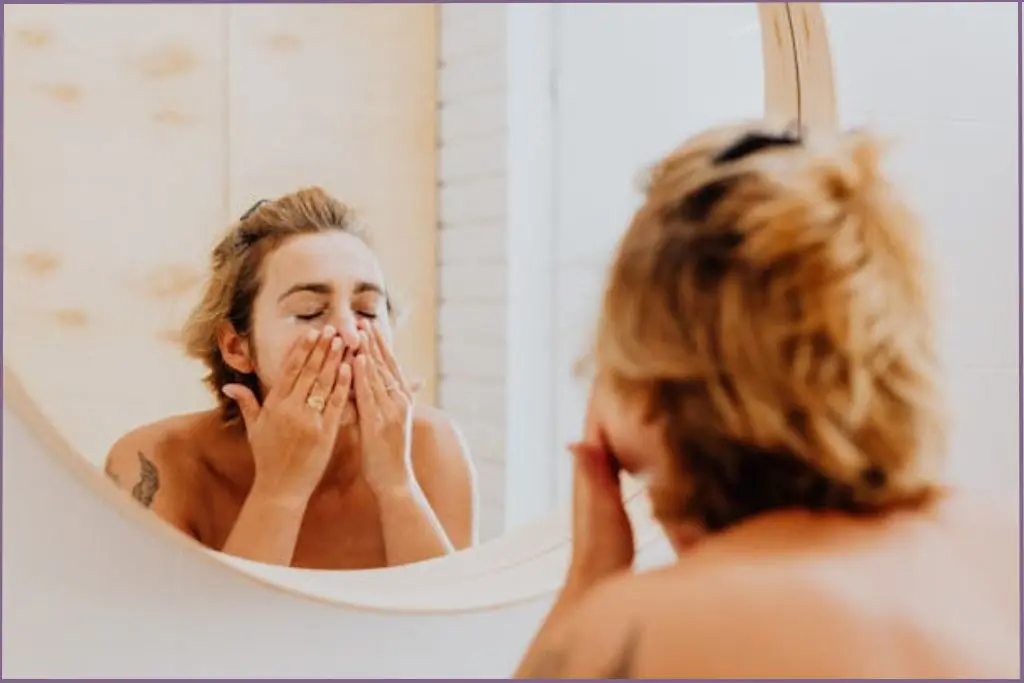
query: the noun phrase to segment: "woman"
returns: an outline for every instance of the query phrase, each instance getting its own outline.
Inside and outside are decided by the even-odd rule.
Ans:
[[[683,678],[885,677],[889,678],[1020,677],[1017,501],[1001,509],[946,489],[941,483],[945,426],[924,272],[914,221],[880,173],[877,146],[864,134],[805,139],[755,128],[723,128],[700,135],[661,161],[611,266],[592,356],[595,371],[583,441],[571,448],[575,461],[573,554],[563,590],[517,672],[520,677]],[[631,571],[635,546],[619,488],[618,469],[648,477],[653,510],[679,557],[674,565],[639,575]]]
[[[412,404],[412,391],[390,351],[392,309],[378,262],[346,206],[315,187],[254,206],[228,233],[213,252],[212,272],[203,295],[184,328],[187,351],[207,365],[207,383],[220,402],[217,410],[173,417],[135,430],[116,442],[104,467],[111,478],[166,521],[210,548],[263,563],[318,569],[359,569],[398,565],[438,557],[474,544],[476,533],[474,474],[465,446],[453,423],[439,411]]]

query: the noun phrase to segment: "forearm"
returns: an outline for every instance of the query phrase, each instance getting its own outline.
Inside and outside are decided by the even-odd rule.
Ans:
[[[286,497],[262,491],[254,486],[242,507],[234,526],[222,550],[224,553],[263,563],[285,566],[291,565],[298,537],[308,500],[300,497]]]
[[[557,671],[552,660],[552,652],[558,652],[557,642],[564,637],[563,625],[566,618],[580,602],[582,591],[573,586],[566,586],[560,592],[537,634],[531,642],[513,676],[515,678],[556,677]]]
[[[383,530],[386,558],[388,566],[402,565],[443,556],[455,551],[439,520],[417,484],[414,484],[377,495]]]

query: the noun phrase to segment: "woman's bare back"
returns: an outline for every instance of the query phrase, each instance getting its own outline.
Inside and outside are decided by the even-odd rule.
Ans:
[[[800,677],[909,678],[1020,678],[1019,530],[1013,503],[1000,510],[989,501],[957,496],[929,510],[870,521],[796,513],[775,514],[705,541],[671,567],[610,581],[589,595],[535,660],[544,664],[535,676],[575,678],[796,678]]]

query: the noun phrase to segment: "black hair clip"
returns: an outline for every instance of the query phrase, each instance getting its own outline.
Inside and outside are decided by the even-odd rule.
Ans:
[[[720,164],[735,161],[768,148],[783,146],[793,146],[801,144],[802,140],[798,132],[788,131],[780,134],[758,133],[748,133],[714,157],[713,164]]]
[[[238,221],[243,221],[250,217],[252,214],[264,204],[270,200],[264,199],[260,199],[241,215]]]

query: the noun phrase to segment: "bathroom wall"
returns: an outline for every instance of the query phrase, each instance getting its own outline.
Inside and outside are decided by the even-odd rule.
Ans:
[[[436,11],[430,5],[167,5],[5,6],[5,81],[5,357],[68,438],[90,459],[100,462],[115,439],[133,426],[212,404],[213,399],[199,381],[203,368],[182,355],[177,333],[202,284],[214,238],[255,201],[316,183],[355,207],[369,227],[391,285],[412,314],[397,336],[397,351],[409,374],[424,381],[421,400],[434,401],[436,341],[436,68]]]
[[[466,423],[471,445],[488,460],[480,475],[491,529],[502,503],[510,526],[535,517],[569,492],[568,460],[560,457],[561,446],[577,434],[584,404],[583,386],[569,374],[592,322],[606,260],[639,197],[628,188],[642,168],[698,128],[717,121],[757,116],[763,100],[756,14],[749,5],[702,6],[563,5],[548,12],[549,41],[533,41],[551,54],[548,60],[549,117],[540,103],[522,115],[534,125],[551,127],[549,163],[555,168],[550,243],[515,242],[507,217],[522,206],[510,202],[511,174],[521,147],[508,144],[519,119],[509,114],[529,93],[511,90],[508,56],[517,33],[509,33],[510,9],[497,5],[446,5],[442,11],[442,53],[440,106],[443,136],[460,126],[480,132],[440,149],[441,165],[459,166],[464,179],[441,189],[442,295],[439,326],[441,357],[472,359],[466,366],[442,363],[441,401]],[[825,14],[832,41],[841,125],[869,124],[895,141],[890,166],[927,223],[930,247],[941,278],[940,321],[954,420],[951,444],[951,471],[958,480],[981,485],[1017,482],[1019,442],[1018,354],[1020,309],[1017,284],[1016,40],[1013,4],[826,5]],[[530,359],[550,375],[548,388],[529,397],[535,407],[530,419],[512,423],[517,396],[508,383],[526,371],[511,360],[514,350],[499,332],[503,323],[507,334],[552,340]],[[550,281],[551,303],[539,301],[522,317],[516,317],[509,289],[525,271],[508,267],[524,258],[523,249],[535,251],[530,278]],[[494,440],[514,438],[520,424],[533,425],[536,451],[502,449]],[[472,229],[450,229],[444,215],[467,211],[470,204],[491,215],[474,221]],[[711,21],[737,26],[725,51]],[[640,11],[647,30],[621,33],[626,20],[635,26]],[[607,51],[607,44],[629,41],[630,49]],[[550,199],[536,192],[525,200],[542,205]],[[503,474],[507,483],[502,502],[496,479]],[[717,93],[714,98],[692,98],[693,91]],[[553,425],[539,421],[546,410]],[[625,125],[628,133],[607,135]],[[460,101],[461,92],[480,93]]]
[[[1011,3],[823,4],[830,32],[839,110],[844,126],[868,125],[892,137],[890,168],[895,179],[904,187],[925,223],[928,245],[939,275],[938,316],[953,422],[950,449],[950,473],[957,483],[1018,490],[1020,461],[1020,327],[1019,154],[1018,7]]]
[[[482,539],[498,535],[505,526],[506,379],[507,215],[507,135],[506,20],[508,7],[498,4],[444,4],[439,6],[438,95],[438,206],[438,392],[439,404],[457,419],[476,463],[480,496],[480,532]]]

